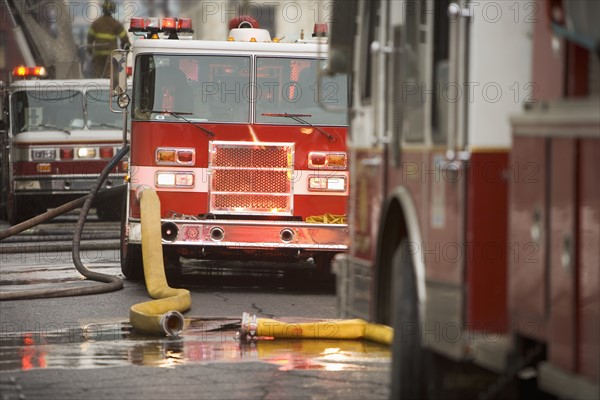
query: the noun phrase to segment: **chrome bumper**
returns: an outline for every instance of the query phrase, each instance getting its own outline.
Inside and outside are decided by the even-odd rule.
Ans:
[[[345,252],[348,248],[348,224],[324,224],[287,221],[210,220],[196,220],[162,219],[162,244],[170,246],[193,246],[222,248],[267,250],[288,249],[333,252]],[[141,243],[141,225],[139,219],[130,219],[129,226],[129,242],[134,244]]]
[[[14,184],[14,192],[19,195],[82,194],[88,194],[101,174],[89,174],[87,175],[75,175],[61,176],[57,175],[51,176],[37,176],[15,177]],[[109,188],[118,186],[124,184],[125,174],[110,174],[103,184],[102,188]]]

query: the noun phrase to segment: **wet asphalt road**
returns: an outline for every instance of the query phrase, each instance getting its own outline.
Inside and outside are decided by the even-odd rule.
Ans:
[[[200,398],[221,399],[269,399],[298,398],[383,399],[388,397],[390,353],[386,346],[360,340],[289,340],[280,339],[243,342],[236,335],[242,312],[292,323],[336,318],[334,282],[315,279],[310,264],[228,263],[191,261],[184,263],[182,280],[170,283],[191,290],[192,308],[185,315],[189,326],[179,338],[143,336],[131,329],[128,319],[130,305],[149,300],[143,283],[125,281],[123,289],[111,293],[75,297],[6,301],[0,302],[0,399],[38,398],[75,399],[87,398],[172,399]],[[15,240],[0,243],[0,290],[7,291],[38,288],[71,287],[92,284],[83,280],[72,265],[69,237],[75,216],[67,216]],[[85,226],[82,261],[91,270],[121,277],[118,251],[115,247],[118,235],[118,223],[94,222]],[[8,226],[0,222],[0,230]]]

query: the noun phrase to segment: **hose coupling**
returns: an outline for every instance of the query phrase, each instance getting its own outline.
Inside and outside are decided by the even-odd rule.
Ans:
[[[137,187],[135,193],[136,193],[136,197],[139,202],[141,198],[141,196],[143,191],[147,189],[150,189],[150,187],[146,185],[141,185]]]
[[[182,331],[184,327],[184,317],[180,312],[176,311],[170,311],[163,314],[160,319],[160,324],[163,330],[167,336],[178,336]]]
[[[257,317],[256,315],[251,315],[247,312],[243,312],[242,317],[241,326],[237,336],[241,341],[250,341],[256,337],[257,328],[258,324]]]

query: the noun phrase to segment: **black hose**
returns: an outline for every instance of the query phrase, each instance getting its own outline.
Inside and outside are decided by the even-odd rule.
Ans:
[[[110,172],[121,159],[129,150],[129,145],[125,145],[117,154],[105,167],[90,194],[33,218],[20,224],[14,226],[16,233],[79,207],[83,204],[74,235],[72,253],[75,266],[80,274],[91,280],[102,282],[104,284],[90,286],[81,288],[59,289],[48,289],[17,291],[4,292],[0,293],[0,300],[15,300],[45,298],[86,295],[104,293],[117,290],[122,288],[123,284],[122,280],[114,276],[104,274],[90,271],[81,263],[80,254],[80,240],[84,225],[92,203],[101,186],[106,179]],[[5,231],[11,231],[11,227]],[[9,235],[0,238],[11,236]]]
[[[92,190],[90,196],[86,198],[85,202],[80,213],[74,234],[72,254],[74,264],[78,271],[85,277],[92,280],[108,283],[108,285],[101,286],[107,289],[102,292],[116,290],[122,288],[123,284],[122,280],[113,276],[95,272],[89,270],[82,264],[80,256],[80,243],[84,225],[93,201],[100,187],[116,164],[129,150],[129,146],[125,145],[104,169],[97,183]],[[112,289],[113,285],[116,288]]]
[[[53,209],[51,209],[46,212],[1,231],[0,232],[0,241],[9,237],[13,236],[44,222],[78,208],[82,206],[89,197],[91,197],[91,193],[86,195]],[[106,189],[98,193],[99,198],[102,198],[114,195],[126,189],[126,185],[121,185],[110,189]]]
[[[0,240],[10,237],[55,217],[80,207],[84,203],[87,196],[79,198],[53,209],[20,223],[0,232]]]

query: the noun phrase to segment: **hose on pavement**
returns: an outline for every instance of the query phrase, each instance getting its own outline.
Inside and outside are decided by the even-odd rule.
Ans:
[[[184,319],[181,313],[189,309],[191,305],[190,291],[183,289],[177,289],[169,287],[167,282],[163,259],[161,232],[160,202],[158,196],[154,190],[148,187],[141,187],[137,193],[140,202],[141,220],[142,255],[145,280],[148,293],[154,300],[133,305],[130,309],[130,322],[134,329],[147,333],[160,335],[177,336],[184,328]]]
[[[250,340],[263,338],[310,339],[364,339],[387,345],[391,345],[393,340],[393,328],[383,325],[370,323],[361,319],[339,320],[332,320],[312,322],[293,323],[264,318],[258,318],[247,313],[243,313],[240,333],[240,340]]]
[[[89,195],[77,199],[21,223],[1,232],[0,240],[23,231],[31,227],[77,208],[83,205],[76,228],[74,236],[72,253],[75,266],[80,274],[90,280],[102,282],[102,284],[75,288],[25,290],[19,291],[0,292],[0,300],[17,300],[77,296],[104,293],[121,289],[123,285],[122,280],[116,277],[88,270],[81,262],[79,251],[82,231],[92,203],[110,172],[129,150],[129,145],[125,145],[105,167]]]

